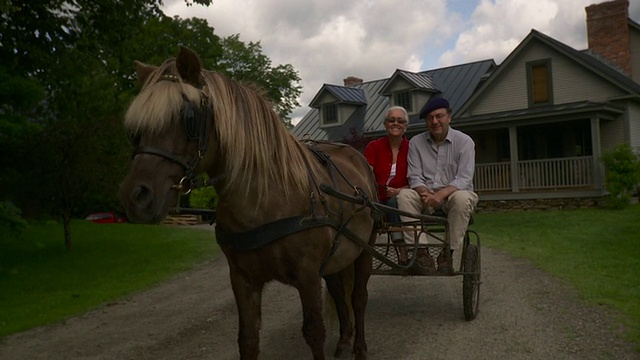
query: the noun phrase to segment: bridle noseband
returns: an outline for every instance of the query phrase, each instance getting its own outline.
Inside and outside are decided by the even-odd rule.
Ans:
[[[132,154],[132,158],[139,154],[152,154],[164,158],[180,165],[184,169],[185,174],[178,183],[173,185],[172,188],[183,194],[187,194],[196,186],[196,175],[195,170],[198,163],[204,156],[208,142],[212,111],[209,102],[208,96],[200,89],[201,97],[200,104],[197,106],[190,102],[183,93],[183,99],[186,101],[186,105],[182,112],[182,121],[186,136],[189,141],[198,141],[198,150],[196,156],[188,162],[182,156],[164,150],[159,148],[148,146],[136,146]],[[171,74],[166,74],[161,76],[160,81],[164,80],[169,81],[178,82],[178,76]],[[188,83],[188,84],[197,88],[194,84]]]

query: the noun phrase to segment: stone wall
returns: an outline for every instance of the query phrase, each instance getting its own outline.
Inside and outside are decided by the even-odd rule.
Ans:
[[[583,198],[542,199],[512,200],[480,200],[476,208],[476,213],[485,212],[527,211],[535,211],[558,210],[566,209],[589,208],[603,206],[605,202],[605,198],[601,197],[587,197]]]

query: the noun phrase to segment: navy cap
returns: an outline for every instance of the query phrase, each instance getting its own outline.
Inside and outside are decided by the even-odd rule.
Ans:
[[[428,114],[433,111],[438,109],[443,108],[449,109],[450,107],[449,102],[444,98],[439,97],[437,98],[433,98],[429,100],[425,106],[424,106],[419,115],[419,119],[425,119],[427,115]]]

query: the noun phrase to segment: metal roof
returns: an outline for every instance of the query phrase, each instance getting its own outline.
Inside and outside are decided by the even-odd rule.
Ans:
[[[434,80],[429,74],[423,73],[415,73],[403,70],[398,69],[387,81],[385,86],[384,86],[379,94],[388,96],[391,94],[390,85],[393,84],[396,78],[400,77],[404,79],[412,85],[413,89],[417,89],[424,90],[431,92],[439,92],[436,85]]]
[[[311,104],[316,105],[315,102],[324,91],[335,91],[347,89],[360,90],[364,93],[365,100],[352,115],[349,119],[339,126],[320,128],[319,110],[315,108],[311,109],[292,130],[292,134],[299,138],[307,138],[321,140],[341,141],[351,136],[351,129],[363,134],[373,137],[384,135],[383,119],[385,112],[389,106],[389,97],[381,94],[385,87],[393,78],[371,81],[349,87],[325,84],[314,98]],[[478,86],[496,66],[494,60],[485,60],[415,73],[398,70],[393,75],[401,76],[419,88],[441,93],[443,97],[448,99],[455,114],[469,98]],[[417,119],[417,115],[411,115],[408,132],[424,131],[423,123]],[[333,96],[345,98],[346,94],[332,92]]]
[[[366,105],[366,100],[365,95],[363,90],[358,88],[341,86],[328,84],[324,84],[320,90],[312,100],[309,106],[316,108],[321,104],[317,104],[318,99],[321,97],[324,92],[328,92],[336,98],[339,103],[345,103],[359,105]]]

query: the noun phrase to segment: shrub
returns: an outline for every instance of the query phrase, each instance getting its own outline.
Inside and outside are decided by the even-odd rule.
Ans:
[[[605,169],[605,186],[609,194],[607,203],[608,207],[620,209],[627,206],[632,195],[637,192],[640,181],[640,161],[636,155],[628,144],[621,144],[602,154],[602,159]]]
[[[213,186],[209,186],[207,187],[199,188],[192,190],[189,196],[189,202],[190,206],[194,208],[211,209],[215,209],[217,205],[218,199],[217,192]]]

